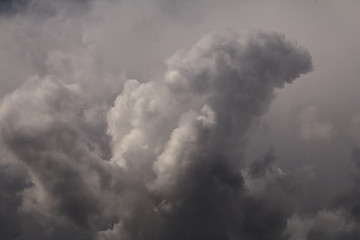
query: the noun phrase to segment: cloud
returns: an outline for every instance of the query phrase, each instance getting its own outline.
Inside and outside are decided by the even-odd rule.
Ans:
[[[296,118],[297,130],[299,138],[305,140],[328,140],[334,135],[335,131],[335,127],[329,122],[323,119],[323,117],[317,107],[313,105],[308,105],[298,110],[296,114]]]
[[[271,205],[262,199],[248,195],[241,172],[247,141],[247,133],[267,110],[273,97],[272,93],[275,87],[283,87],[286,82],[291,82],[301,74],[311,70],[311,58],[307,51],[287,41],[283,35],[270,32],[255,31],[241,37],[232,32],[212,33],[205,36],[187,52],[179,52],[167,61],[168,68],[164,79],[141,84],[135,80],[126,81],[123,93],[116,99],[115,105],[108,113],[109,134],[112,136],[114,153],[111,161],[127,171],[136,173],[137,177],[147,188],[157,201],[151,203],[161,216],[151,213],[149,217],[154,220],[149,223],[145,218],[139,223],[136,214],[117,226],[129,232],[129,238],[140,238],[139,234],[145,234],[149,239],[210,238],[219,239],[241,238],[260,239],[266,235],[270,239],[282,239],[286,225],[287,211],[279,205]],[[159,232],[149,229],[157,229],[156,225],[161,226]],[[271,218],[273,224],[264,224]],[[104,239],[110,234],[107,230],[104,234]]]
[[[103,23],[87,12],[91,8],[97,14],[109,11],[108,3],[85,1],[77,2],[32,0],[22,14],[10,16],[2,27],[7,34],[1,37],[3,52],[10,58],[0,65],[4,70],[2,81],[15,80],[4,90],[0,110],[1,155],[5,156],[0,166],[2,190],[0,200],[7,207],[1,208],[1,221],[6,222],[1,238],[36,239],[252,239],[287,239],[288,220],[297,209],[299,186],[296,177],[285,172],[275,165],[275,156],[270,152],[261,160],[247,167],[245,153],[249,143],[251,130],[259,125],[262,115],[267,112],[274,97],[274,89],[280,89],[312,70],[311,55],[306,49],[287,39],[284,34],[269,31],[251,30],[238,34],[229,30],[208,33],[188,50],[179,50],[166,61],[166,69],[162,75],[156,77],[139,74],[143,79],[125,81],[121,72],[128,64],[137,69],[135,62],[107,53],[118,50],[108,35],[110,30],[99,31],[100,27],[112,23],[106,18]],[[139,54],[145,58],[161,58],[162,54],[149,51]],[[22,66],[22,71],[8,67],[14,63]],[[126,56],[126,44],[118,44]],[[83,26],[92,19],[95,26]],[[125,4],[125,10],[133,7]],[[124,32],[131,31],[124,26]]]
[[[1,237],[5,239],[14,239],[21,234],[21,220],[20,215],[18,211],[22,201],[21,193],[24,188],[30,187],[30,183],[27,177],[26,171],[17,165],[6,165],[0,164],[0,190],[1,188],[0,197],[0,222],[2,223],[0,229]]]
[[[23,186],[24,192],[19,220],[26,224],[37,215],[35,227],[44,231],[43,221],[53,222],[56,229],[66,229],[82,236],[100,231],[99,238],[115,235],[136,239],[144,235],[150,239],[214,237],[228,238],[237,237],[260,238],[266,235],[273,239],[283,238],[288,210],[247,193],[241,171],[247,140],[247,133],[267,109],[273,97],[272,92],[275,87],[281,87],[311,69],[311,58],[307,51],[287,41],[283,35],[271,32],[256,31],[241,37],[231,32],[214,33],[206,35],[189,52],[179,52],[167,61],[168,69],[163,79],[142,83],[132,79],[126,82],[123,91],[107,114],[108,133],[111,137],[113,153],[110,162],[104,159],[107,142],[102,130],[105,120],[87,121],[92,112],[104,113],[104,108],[89,104],[98,97],[89,98],[86,85],[81,82],[66,84],[51,75],[42,78],[34,77],[13,93],[5,97],[0,109],[1,136],[5,145],[28,169],[32,186]],[[34,235],[33,231],[26,230],[24,237]],[[50,239],[55,237],[56,231],[45,236]],[[271,217],[272,224],[264,224]]]
[[[359,196],[359,170],[353,177],[353,182],[348,186],[346,186],[342,192],[338,192],[327,204],[324,208],[316,212],[313,216],[305,215],[301,217],[296,215],[289,220],[288,227],[288,232],[293,236],[299,236],[299,239],[318,240],[323,240],[327,239],[334,240],[347,240],[358,239],[360,235],[360,215],[358,210],[360,205]],[[356,166],[359,168],[358,159],[358,150],[354,148],[352,155],[353,160]]]
[[[101,153],[94,147],[97,143],[93,142],[88,131],[84,137],[81,129],[87,123],[82,123],[80,107],[82,103],[78,95],[78,90],[73,86],[66,86],[50,79],[34,79],[4,99],[0,110],[3,142],[7,145],[17,158],[25,163],[32,176],[35,187],[34,191],[41,188],[46,198],[38,203],[43,204],[42,208],[48,208],[63,217],[67,218],[82,227],[91,227],[91,218],[104,210],[99,194],[102,194],[99,178],[101,179],[104,171],[102,164]]]
[[[344,4],[336,1],[284,3],[276,0],[267,2],[200,0],[185,1],[159,0],[138,1],[86,0],[13,0],[0,3],[0,176],[0,239],[30,240],[35,239],[229,239],[266,240],[359,239],[359,170],[360,154],[357,80],[358,72],[358,3],[354,1]],[[289,106],[297,106],[294,116],[297,140],[287,123],[286,114],[291,111]],[[278,32],[285,32],[288,37],[306,45],[312,56],[307,50]],[[312,70],[312,60],[317,70],[308,76],[301,77]],[[254,27],[278,31],[244,30]],[[254,138],[254,131],[260,127],[264,129]]]
[[[359,226],[357,226],[353,223],[348,221],[341,211],[335,211],[325,211],[319,212],[315,219],[314,224],[310,230],[307,235],[307,239],[311,240],[314,239],[321,239],[319,240],[326,239],[340,239],[357,239],[359,236]]]

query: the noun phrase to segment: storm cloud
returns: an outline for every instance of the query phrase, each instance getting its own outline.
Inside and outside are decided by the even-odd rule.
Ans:
[[[265,236],[269,239],[282,239],[287,217],[291,210],[285,209],[273,199],[273,203],[249,194],[241,172],[244,161],[244,152],[248,142],[248,132],[268,108],[273,96],[274,87],[282,88],[285,83],[290,83],[301,74],[311,70],[311,58],[306,50],[286,40],[284,35],[271,32],[255,31],[241,37],[231,32],[213,33],[205,36],[187,52],[179,52],[167,61],[168,69],[163,80],[141,84],[134,80],[127,81],[122,94],[116,99],[114,107],[108,112],[109,133],[112,137],[114,153],[111,161],[130,172],[134,171],[136,175],[156,201],[152,203],[158,214],[152,213],[154,220],[149,223],[144,216],[143,223],[137,221],[135,214],[120,227],[132,230],[130,238],[140,239],[139,226],[143,231],[144,237],[151,239],[228,239],[235,238],[260,239]],[[161,231],[152,232],[158,227],[149,227],[161,220]],[[273,218],[272,225],[268,222]]]
[[[289,5],[272,0],[278,10],[266,3],[248,3],[244,1],[170,1],[166,0],[128,1],[21,0],[0,2],[0,99],[0,238],[22,240],[42,239],[125,240],[205,239],[240,240],[351,240],[360,238],[359,168],[360,164],[359,111],[334,109],[340,100],[334,103],[322,98],[313,88],[329,93],[331,84],[318,82],[338,69],[323,71],[327,62],[322,54],[332,47],[332,41],[310,42],[311,34],[303,34],[298,26],[292,25],[290,19],[298,23],[296,11]],[[302,13],[309,12],[309,22],[316,15],[308,3],[297,5]],[[278,13],[283,19],[267,25],[266,13]],[[316,29],[307,23],[309,33]],[[314,20],[314,26],[321,24]]]

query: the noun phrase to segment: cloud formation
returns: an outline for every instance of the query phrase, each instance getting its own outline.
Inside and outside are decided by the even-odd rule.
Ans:
[[[284,34],[270,31],[250,30],[237,33],[230,30],[210,32],[188,49],[181,49],[190,45],[206,31],[237,25],[241,17],[254,26],[260,26],[262,14],[248,11],[261,5],[270,13],[275,13],[267,4],[206,1],[111,1],[33,0],[29,1],[8,1],[0,6],[0,71],[0,138],[0,239],[91,239],[98,240],[121,239],[207,239],[286,240],[359,239],[359,172],[354,167],[352,185],[333,190],[337,196],[324,197],[325,205],[317,206],[311,191],[326,195],[326,190],[315,184],[321,174],[326,175],[322,180],[336,182],[340,178],[323,166],[334,169],[347,163],[360,167],[359,116],[352,113],[345,126],[334,115],[346,118],[347,114],[336,114],[326,108],[327,118],[322,115],[323,106],[315,102],[298,110],[295,115],[295,130],[303,145],[324,142],[314,146],[329,155],[320,166],[315,160],[322,157],[313,149],[297,147],[293,140],[273,149],[274,119],[266,119],[268,135],[262,134],[266,146],[251,146],[252,133],[265,121],[261,118],[268,111],[275,96],[283,87],[312,70],[312,60],[309,52],[298,44],[287,39]],[[300,91],[284,101],[284,105],[289,106],[292,99],[309,97],[309,91]],[[307,38],[302,30],[287,28],[301,42]],[[279,167],[278,152],[281,159],[293,163],[294,168]],[[214,9],[229,13],[227,20],[223,20]],[[248,157],[249,146],[256,150],[256,158]],[[274,112],[281,121],[286,121],[285,112]],[[327,50],[334,48],[329,37]],[[317,70],[323,67],[316,57]],[[285,127],[275,134],[286,134]],[[259,157],[266,147],[272,149]],[[170,56],[163,66],[163,58]],[[300,158],[309,165],[303,166]],[[283,151],[291,152],[284,157]],[[180,50],[171,55],[175,48]]]
[[[123,93],[116,99],[115,105],[108,113],[109,133],[112,137],[114,153],[111,161],[130,172],[135,172],[140,181],[157,200],[152,203],[159,214],[152,213],[154,220],[150,222],[139,223],[135,216],[131,217],[126,224],[119,227],[133,231],[129,238],[140,238],[137,224],[141,224],[148,239],[160,239],[167,238],[176,239],[189,238],[224,239],[239,238],[260,239],[266,235],[269,239],[282,239],[288,213],[277,204],[271,205],[262,199],[248,195],[240,170],[244,162],[244,153],[248,140],[247,133],[267,109],[273,97],[272,93],[275,87],[281,88],[286,83],[290,83],[301,74],[311,70],[311,58],[306,50],[287,41],[283,35],[270,32],[255,31],[241,37],[231,32],[215,33],[205,36],[187,52],[179,52],[167,61],[168,70],[163,80],[141,84],[134,80],[126,81]],[[163,228],[159,231],[145,230],[158,221],[163,222],[158,224]],[[267,223],[273,217],[272,224]]]
[[[97,82],[85,81],[90,76],[93,63],[87,53],[77,52],[52,51],[47,57],[45,74],[32,77],[16,90],[4,98],[0,108],[0,124],[2,141],[7,151],[26,172],[21,178],[9,171],[11,182],[5,182],[4,202],[12,202],[12,206],[3,210],[11,220],[6,236],[21,239],[61,239],[71,237],[77,239],[244,239],[286,239],[287,218],[291,216],[294,210],[291,201],[292,191],[283,182],[286,175],[281,170],[269,171],[275,180],[255,192],[244,178],[245,156],[249,132],[269,108],[275,88],[281,88],[312,69],[311,58],[307,50],[287,40],[283,34],[256,30],[239,35],[230,31],[210,33],[205,36],[188,51],[180,51],[168,59],[165,77],[143,83],[136,80],[129,80],[125,82],[121,93],[110,108],[114,92],[118,88],[111,80],[99,86]],[[252,167],[249,173],[252,180],[264,178],[266,169],[273,169],[272,163],[265,160],[262,167]]]

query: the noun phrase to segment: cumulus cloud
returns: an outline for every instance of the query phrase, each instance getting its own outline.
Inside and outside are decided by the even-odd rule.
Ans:
[[[95,132],[92,134],[98,134],[94,140],[90,129],[86,129],[86,123],[83,118],[80,106],[83,104],[79,97],[79,90],[73,86],[66,86],[56,81],[49,79],[36,79],[28,81],[24,86],[5,98],[1,107],[1,133],[3,141],[17,158],[25,164],[34,187],[27,191],[34,191],[33,195],[28,192],[23,198],[24,212],[37,211],[66,219],[83,228],[95,229],[98,225],[97,215],[106,214],[105,199],[106,179],[109,172],[103,164],[101,144],[101,135]],[[107,225],[106,221],[101,220],[101,225]],[[28,203],[28,201],[35,201],[35,203]]]
[[[107,113],[108,133],[111,138],[112,156],[109,160],[104,159],[107,139],[101,131],[103,122],[91,129],[93,123],[87,121],[89,112],[95,111],[82,82],[67,84],[52,75],[43,78],[35,77],[29,80],[20,88],[5,98],[0,109],[1,135],[4,143],[13,154],[26,166],[32,186],[19,186],[24,189],[20,219],[29,225],[27,218],[39,215],[37,224],[42,227],[46,218],[60,228],[67,228],[80,234],[90,234],[99,231],[98,238],[105,239],[112,235],[135,239],[144,237],[148,239],[213,238],[242,238],[259,239],[266,235],[269,239],[282,239],[289,211],[270,201],[248,194],[241,171],[246,146],[248,140],[247,133],[269,107],[273,90],[291,82],[301,74],[311,70],[311,58],[306,50],[286,40],[283,34],[255,31],[241,37],[231,32],[208,34],[187,52],[179,52],[167,61],[168,69],[163,79],[142,83],[132,79],[125,83],[123,92],[115,99],[115,104]],[[48,238],[56,238],[50,232]]]
[[[6,70],[1,81],[16,80],[5,89],[0,107],[0,122],[1,152],[0,173],[1,183],[0,206],[1,237],[5,239],[181,239],[289,239],[288,220],[296,213],[301,193],[297,177],[280,169],[275,163],[275,155],[272,151],[247,167],[246,154],[251,130],[260,124],[262,115],[267,112],[274,97],[274,89],[280,89],[312,70],[311,55],[306,49],[287,39],[284,34],[270,31],[251,30],[238,34],[229,30],[208,33],[189,49],[180,50],[167,59],[165,72],[149,79],[127,80],[114,65],[106,65],[114,59],[104,59],[102,36],[92,35],[98,28],[85,28],[83,23],[94,19],[85,12],[95,4],[99,14],[104,10],[93,1],[29,1],[25,12],[9,17],[1,28],[11,34],[0,38],[5,54],[12,57],[0,67],[7,69],[12,62],[20,61],[23,71]],[[59,30],[63,30],[70,36],[62,37]],[[36,36],[27,40],[37,28]],[[81,15],[88,21],[80,20]]]
[[[311,59],[306,50],[286,40],[284,36],[278,33],[255,31],[241,37],[232,32],[212,33],[205,36],[187,52],[181,51],[167,61],[168,69],[164,79],[141,84],[134,80],[126,81],[123,93],[116,99],[115,105],[108,113],[109,133],[112,137],[114,152],[112,162],[129,172],[136,172],[137,177],[157,201],[152,202],[159,215],[152,213],[153,224],[160,225],[161,231],[148,230],[144,234],[150,238],[170,238],[174,239],[187,238],[221,238],[225,239],[238,238],[260,239],[265,235],[270,239],[281,239],[286,225],[287,211],[277,204],[271,205],[263,199],[248,195],[241,172],[244,161],[244,153],[248,140],[247,133],[267,110],[273,97],[272,93],[275,87],[283,87],[284,83],[290,83],[301,74],[311,70]],[[149,224],[146,219],[139,223],[135,215],[117,227],[130,231],[130,238],[140,238],[138,224]],[[270,218],[274,218],[270,225],[264,223]],[[149,226],[141,225],[145,232]]]

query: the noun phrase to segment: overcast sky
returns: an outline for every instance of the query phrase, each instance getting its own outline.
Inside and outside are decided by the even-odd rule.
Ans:
[[[360,2],[356,0],[337,1],[325,0],[286,1],[214,0],[7,0],[0,3],[0,238],[23,240],[41,239],[148,240],[156,239],[291,240],[360,240],[360,93],[360,27]]]

